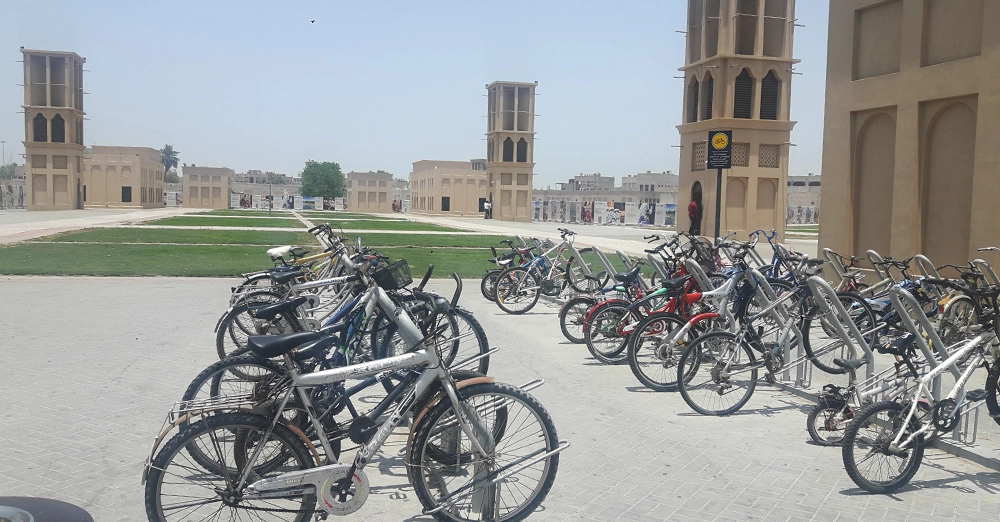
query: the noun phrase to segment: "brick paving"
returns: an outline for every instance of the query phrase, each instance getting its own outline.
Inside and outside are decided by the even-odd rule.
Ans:
[[[761,385],[742,413],[722,419],[694,415],[676,393],[651,393],[637,383],[627,366],[604,366],[589,358],[585,347],[564,342],[557,325],[557,310],[540,304],[534,311],[515,320],[478,296],[478,281],[467,281],[463,304],[474,311],[499,351],[491,360],[491,375],[515,385],[542,376],[548,384],[532,392],[549,409],[561,437],[574,443],[562,456],[558,477],[542,509],[529,520],[549,521],[760,520],[788,521],[921,520],[997,521],[1000,517],[1000,473],[931,449],[912,483],[893,496],[871,496],[858,490],[844,472],[839,449],[808,445],[804,419],[809,401]],[[197,372],[215,360],[213,325],[225,306],[232,280],[183,278],[0,277],[0,395],[0,495],[55,498],[85,508],[98,522],[145,520],[140,477],[143,461],[166,412]],[[367,504],[350,519],[372,521],[427,520],[406,481],[399,436],[368,469],[374,490]],[[432,282],[450,296],[450,281]]]

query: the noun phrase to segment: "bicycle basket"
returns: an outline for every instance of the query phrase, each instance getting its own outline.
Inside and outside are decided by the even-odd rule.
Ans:
[[[410,285],[413,281],[409,267],[406,260],[401,260],[384,268],[377,269],[372,276],[376,283],[385,290],[397,290]]]

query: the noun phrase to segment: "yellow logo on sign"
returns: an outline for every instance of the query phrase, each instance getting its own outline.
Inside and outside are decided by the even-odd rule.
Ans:
[[[718,133],[713,136],[712,143],[713,147],[717,150],[722,150],[726,148],[729,144],[729,140],[726,134],[722,133]]]

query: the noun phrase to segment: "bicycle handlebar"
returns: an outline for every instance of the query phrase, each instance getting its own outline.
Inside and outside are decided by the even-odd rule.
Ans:
[[[417,292],[421,292],[432,274],[434,269],[434,265],[430,264],[427,270],[420,283],[416,289]]]

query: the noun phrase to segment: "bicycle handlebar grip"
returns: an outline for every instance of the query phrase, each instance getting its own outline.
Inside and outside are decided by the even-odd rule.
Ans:
[[[434,269],[434,265],[430,264],[426,272],[417,288],[418,291],[422,291],[427,282],[432,274]]]
[[[450,304],[451,308],[457,306],[458,301],[462,292],[462,280],[457,272],[453,272],[452,276],[456,283],[456,289]]]
[[[322,225],[319,225],[308,229],[309,234],[310,233],[316,234],[315,233],[316,231],[321,230]]]

